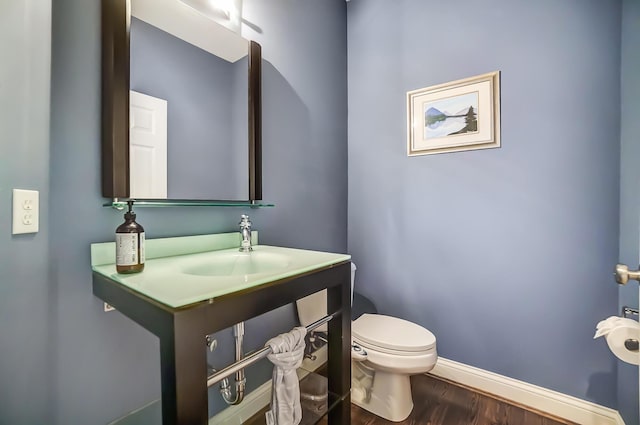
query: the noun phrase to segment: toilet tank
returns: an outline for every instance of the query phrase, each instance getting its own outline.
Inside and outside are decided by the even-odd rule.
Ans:
[[[326,316],[327,314],[326,289],[295,301],[301,326],[307,326],[316,321]],[[355,264],[352,261],[351,266],[351,303],[353,303],[353,292],[356,268]],[[327,325],[325,324],[317,328],[318,331],[327,332]]]

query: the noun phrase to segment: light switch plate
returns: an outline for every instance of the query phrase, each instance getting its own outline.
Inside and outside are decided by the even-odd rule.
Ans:
[[[39,192],[32,190],[13,189],[13,219],[12,234],[38,233],[39,229]]]

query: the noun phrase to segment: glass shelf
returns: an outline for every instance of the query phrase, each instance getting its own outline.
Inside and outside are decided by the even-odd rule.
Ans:
[[[334,409],[345,399],[346,395],[340,396],[337,394],[327,391],[327,379],[324,375],[326,372],[326,364],[321,368],[320,373],[314,372],[310,372],[303,377],[300,381],[301,404],[302,410],[302,419],[299,425],[328,425],[328,420],[327,416],[328,412]],[[266,425],[265,413],[270,407],[266,406],[253,416],[243,423],[243,425]]]
[[[309,373],[300,381],[301,391],[301,405],[303,413],[303,418],[299,425],[312,425],[319,424],[324,425],[328,424],[327,419],[327,412],[333,409],[345,398],[332,393],[327,393],[327,378],[316,373]],[[111,423],[108,425],[162,425],[161,403],[159,399]],[[264,417],[264,412],[269,409],[267,405],[255,415],[242,424],[247,425],[259,425],[266,424]]]
[[[129,201],[133,201],[135,207],[172,207],[195,206],[218,207],[242,207],[257,208],[274,207],[274,204],[261,201],[236,201],[214,200],[168,200],[164,199],[124,200],[117,199],[102,205],[105,207],[111,207],[118,210],[123,210],[126,208]]]
[[[327,377],[314,373],[310,373],[300,381],[301,405],[303,412],[303,418],[299,425],[308,425],[321,423],[326,425],[327,421],[326,416],[327,412],[337,406],[340,401],[344,398],[327,391]]]

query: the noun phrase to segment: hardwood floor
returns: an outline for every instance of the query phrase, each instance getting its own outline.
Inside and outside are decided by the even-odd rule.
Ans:
[[[430,375],[417,375],[412,378],[412,390],[414,401],[414,409],[408,418],[401,422],[391,422],[378,417],[354,405],[351,406],[351,425],[385,425],[389,424],[410,425],[579,425],[567,421],[549,416],[539,412],[535,412],[489,395],[478,392]]]
[[[568,421],[556,418],[541,412],[536,412],[522,406],[518,406],[490,395],[473,390],[431,375],[417,375],[412,378],[412,389],[414,401],[414,409],[408,418],[401,422],[391,422],[376,416],[352,404],[351,409],[351,425],[512,425],[580,425]],[[264,411],[246,423],[254,425],[264,424]],[[324,425],[329,425],[326,417],[317,423]],[[303,419],[303,423],[309,422]]]

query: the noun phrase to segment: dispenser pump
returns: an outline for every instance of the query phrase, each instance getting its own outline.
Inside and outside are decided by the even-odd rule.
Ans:
[[[116,269],[118,273],[135,273],[140,272],[144,269],[145,257],[145,235],[144,228],[135,221],[136,215],[133,211],[133,201],[128,201],[128,211],[124,214],[125,222],[116,229]]]

